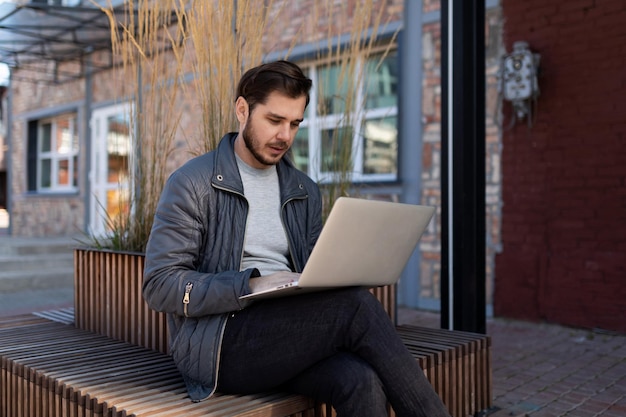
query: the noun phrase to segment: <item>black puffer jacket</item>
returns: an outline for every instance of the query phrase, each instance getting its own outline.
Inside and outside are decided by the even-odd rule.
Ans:
[[[233,150],[236,132],[225,135],[216,150],[193,159],[173,173],[164,188],[158,205],[150,238],[147,246],[143,288],[143,295],[151,309],[168,313],[171,354],[185,380],[190,398],[195,402],[211,397],[216,388],[222,336],[229,313],[245,308],[251,302],[239,300],[240,296],[250,292],[248,279],[259,274],[255,269],[240,271],[248,207]],[[277,166],[281,197],[281,218],[287,233],[293,271],[301,272],[322,228],[320,191],[315,183],[284,158]]]

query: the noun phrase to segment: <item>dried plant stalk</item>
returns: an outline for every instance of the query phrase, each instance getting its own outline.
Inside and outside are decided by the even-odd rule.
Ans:
[[[236,83],[246,69],[261,63],[263,51],[262,34],[268,24],[266,10],[273,8],[272,1],[262,2],[255,0],[240,0],[236,1],[213,1],[194,2],[193,6],[183,11],[186,43],[183,47],[192,59],[193,82],[186,85],[186,96],[194,100],[199,107],[202,120],[199,136],[193,142],[192,151],[196,154],[207,152],[215,148],[219,140],[226,132],[233,131],[238,127],[233,107]]]

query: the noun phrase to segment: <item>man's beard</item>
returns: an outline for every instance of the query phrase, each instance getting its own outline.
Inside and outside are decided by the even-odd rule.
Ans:
[[[264,165],[269,166],[275,165],[279,162],[282,157],[278,158],[268,158],[263,155],[261,151],[261,147],[258,142],[254,137],[254,132],[251,123],[247,123],[242,133],[242,135],[246,147],[257,161]],[[275,146],[280,143],[280,146],[287,148],[286,144],[282,142],[278,142],[271,145]]]

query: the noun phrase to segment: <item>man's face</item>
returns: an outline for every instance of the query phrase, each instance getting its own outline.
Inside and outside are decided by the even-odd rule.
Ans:
[[[262,169],[277,164],[292,145],[300,123],[303,119],[306,100],[305,96],[294,99],[273,91],[269,96],[265,104],[257,104],[250,114],[246,100],[241,97],[237,100],[236,107],[237,115],[240,125],[240,132],[235,145],[235,150],[240,158],[251,166]]]

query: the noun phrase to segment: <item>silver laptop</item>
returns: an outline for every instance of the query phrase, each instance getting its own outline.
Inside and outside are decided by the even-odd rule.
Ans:
[[[250,299],[275,297],[349,286],[359,286],[374,287],[393,284],[398,280],[406,264],[434,213],[434,207],[341,197],[335,203],[312,252],[297,282],[245,295],[241,299]]]

